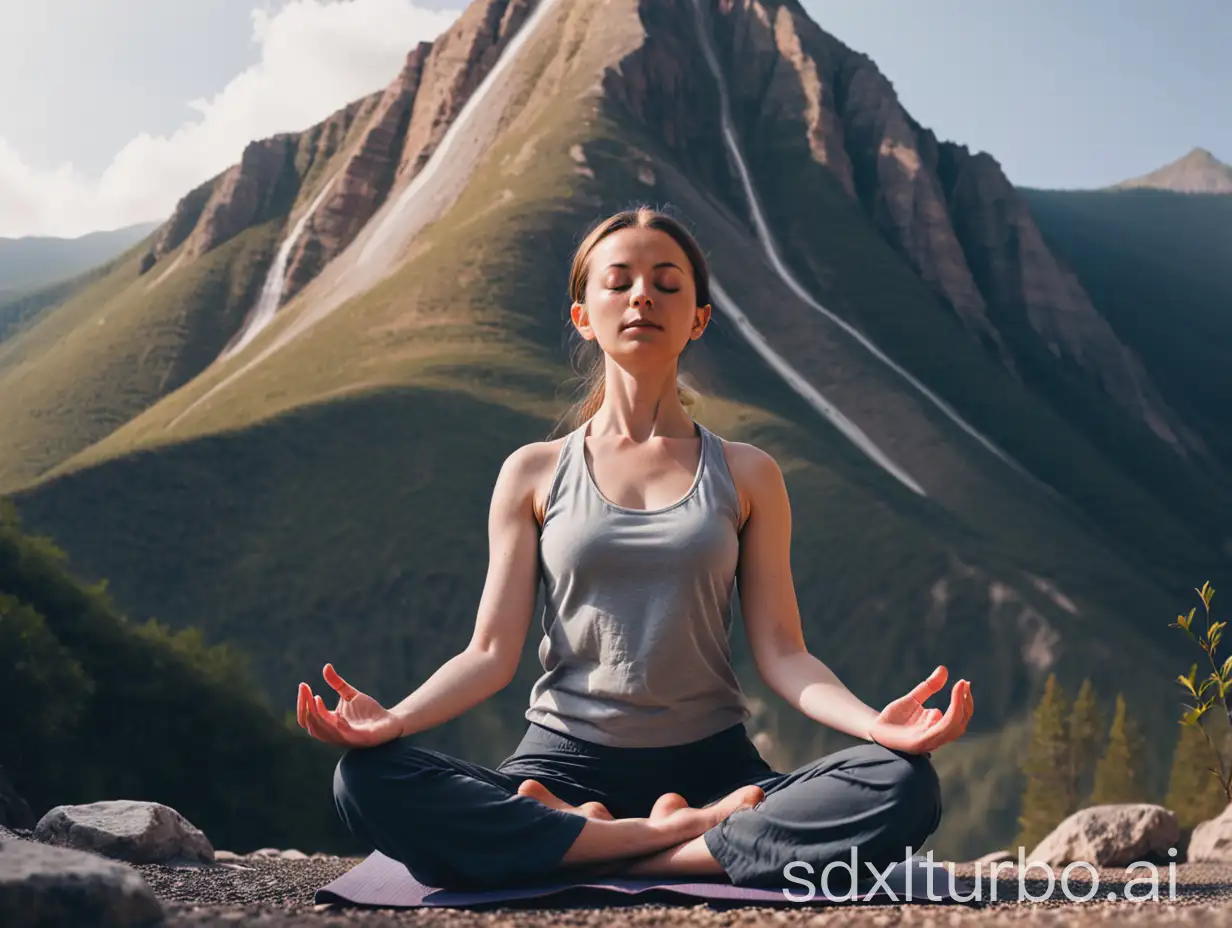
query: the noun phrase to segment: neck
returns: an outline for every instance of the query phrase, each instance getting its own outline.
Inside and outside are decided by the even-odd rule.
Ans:
[[[620,434],[639,442],[652,437],[672,437],[685,438],[694,436],[693,420],[679,400],[676,383],[676,366],[665,372],[630,373],[609,361],[605,379],[604,398],[590,425],[590,434]]]

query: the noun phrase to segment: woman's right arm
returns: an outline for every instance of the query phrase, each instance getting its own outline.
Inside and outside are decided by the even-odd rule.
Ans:
[[[539,584],[538,525],[534,509],[534,491],[542,480],[551,449],[545,442],[520,447],[505,460],[497,477],[491,500],[488,525],[489,563],[472,638],[467,647],[444,664],[416,690],[390,710],[399,720],[403,736],[427,730],[457,717],[508,685],[516,673],[531,620]]]

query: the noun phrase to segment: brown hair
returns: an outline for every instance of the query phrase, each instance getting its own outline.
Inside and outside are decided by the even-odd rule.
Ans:
[[[571,304],[585,302],[590,256],[597,244],[609,235],[625,228],[648,228],[663,231],[672,237],[685,253],[692,269],[698,307],[710,304],[709,270],[701,247],[682,222],[665,212],[643,205],[616,213],[597,223],[585,236],[574,254],[569,279],[568,292]],[[604,353],[596,341],[588,341],[579,337],[573,356],[573,363],[582,381],[582,398],[574,404],[566,415],[574,429],[596,413],[603,401],[605,389],[605,364]],[[677,378],[677,394],[683,406],[693,406],[698,398],[696,392]],[[569,323],[570,331],[576,334],[576,329]]]

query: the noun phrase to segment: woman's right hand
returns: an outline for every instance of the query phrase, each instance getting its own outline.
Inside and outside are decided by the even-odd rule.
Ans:
[[[328,662],[323,669],[324,680],[340,695],[336,710],[329,711],[320,696],[314,695],[307,683],[301,683],[298,690],[297,709],[297,722],[319,741],[346,747],[372,747],[401,737],[401,722],[393,713],[383,707],[373,698],[361,692],[344,680]]]

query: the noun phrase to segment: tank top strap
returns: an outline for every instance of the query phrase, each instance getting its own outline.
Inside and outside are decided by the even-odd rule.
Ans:
[[[555,508],[561,500],[577,500],[585,490],[584,449],[582,445],[582,437],[586,426],[585,422],[566,435],[560,447],[551,485],[544,509],[545,514],[544,527],[553,514]]]
[[[721,438],[698,423],[704,447],[705,460],[698,494],[705,497],[710,504],[725,512],[735,526],[739,521],[739,499],[734,480],[727,463]]]

